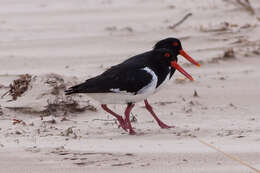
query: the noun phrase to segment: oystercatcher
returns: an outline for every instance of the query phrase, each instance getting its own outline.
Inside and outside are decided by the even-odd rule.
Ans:
[[[193,79],[181,66],[177,64],[177,55],[181,55],[183,56],[192,63],[198,66],[200,65],[193,59],[182,49],[181,42],[175,38],[167,38],[156,43],[153,50],[132,57],[119,64],[112,67],[103,73],[95,77],[91,78],[80,84],[72,87],[65,91],[66,95],[77,93],[87,93],[88,95],[101,103],[101,107],[107,112],[114,116],[119,122],[120,126],[127,131],[129,128],[129,134],[135,134],[130,121],[130,113],[136,102],[144,101],[146,109],[149,111],[161,128],[170,128],[174,127],[165,124],[157,117],[147,99],[147,97],[159,91],[162,87],[172,76],[176,69],[192,81]],[[107,107],[107,104],[127,104],[125,112],[125,119]]]

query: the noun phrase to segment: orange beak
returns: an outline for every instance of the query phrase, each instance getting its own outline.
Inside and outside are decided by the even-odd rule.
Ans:
[[[176,61],[171,61],[171,66],[176,69],[185,76],[192,81],[194,80],[191,75],[186,72],[180,65],[178,65]]]
[[[197,62],[187,54],[184,50],[180,50],[179,52],[181,56],[182,55],[184,57],[193,64],[199,67],[200,67],[200,64]]]

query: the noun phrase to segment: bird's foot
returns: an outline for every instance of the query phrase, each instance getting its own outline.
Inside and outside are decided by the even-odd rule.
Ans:
[[[128,130],[129,128],[129,134],[131,135],[135,135],[136,133],[133,129],[131,125],[126,121],[128,120],[125,120],[125,126]]]
[[[129,134],[131,135],[135,135],[136,133],[133,129],[129,124],[126,119],[125,121],[125,128],[128,129],[129,129]]]
[[[158,121],[158,125],[163,129],[175,128],[175,126],[170,126],[160,121],[159,123]]]
[[[136,133],[133,129],[129,129],[129,134],[132,135],[136,135]]]

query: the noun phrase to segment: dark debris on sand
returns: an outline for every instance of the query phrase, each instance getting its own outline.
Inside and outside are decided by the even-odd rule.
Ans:
[[[82,113],[86,111],[91,111],[96,112],[97,108],[91,105],[88,101],[83,104],[82,101],[77,100],[78,97],[66,96],[64,95],[64,91],[67,85],[72,85],[65,82],[64,78],[60,75],[56,74],[48,74],[43,77],[38,77],[36,76],[32,79],[30,75],[26,74],[27,75],[21,75],[19,79],[13,81],[13,82],[10,86],[10,90],[5,94],[10,94],[13,98],[15,100],[19,97],[25,92],[26,92],[29,86],[31,81],[32,81],[30,92],[34,92],[34,83],[37,79],[36,86],[40,85],[37,83],[38,82],[42,82],[43,86],[39,91],[37,91],[38,96],[36,98],[34,97],[31,99],[42,99],[43,104],[38,107],[28,104],[23,105],[19,107],[19,103],[14,106],[5,106],[7,109],[26,114],[37,114],[43,116],[47,116],[51,115],[56,116],[62,116],[67,115],[71,113]],[[49,89],[46,89],[46,85],[47,87]],[[25,102],[27,101],[29,100],[25,100]]]
[[[31,81],[31,75],[27,74],[23,74],[25,75],[20,75],[18,79],[14,80],[12,84],[10,84],[10,86],[8,87],[10,87],[9,91],[5,94],[4,95],[8,94],[12,96],[12,100],[15,100],[28,90],[29,85]]]
[[[48,77],[47,81],[44,83],[48,84],[52,87],[51,94],[56,95],[60,95],[66,88],[66,86],[64,80],[60,75],[54,74],[50,74]]]
[[[83,112],[87,110],[95,112],[97,111],[97,108],[89,104],[88,104],[85,106],[80,106],[78,102],[70,97],[62,98],[58,98],[58,97],[53,101],[48,101],[48,105],[46,106],[45,113],[48,115],[61,115],[61,114],[65,115],[68,113],[79,113]]]
[[[213,58],[207,63],[219,63],[219,61],[224,61],[231,60],[236,58],[234,49],[232,48],[228,48],[230,49],[225,50],[223,54],[223,56],[214,58]]]
[[[73,97],[69,96],[64,96],[64,90],[66,89],[66,85],[64,80],[62,76],[55,74],[50,74],[48,77],[47,81],[45,83],[49,84],[52,89],[51,90],[51,94],[54,95],[55,95],[55,99],[51,101],[49,100],[47,101],[47,105],[45,108],[45,114],[50,115],[56,115],[54,116],[61,115],[65,115],[68,113],[79,113],[83,112],[87,110],[96,112],[98,110],[93,106],[89,104],[89,101],[86,106],[80,106],[79,102],[74,99]]]
[[[0,104],[0,116],[4,115],[3,114],[2,108]]]

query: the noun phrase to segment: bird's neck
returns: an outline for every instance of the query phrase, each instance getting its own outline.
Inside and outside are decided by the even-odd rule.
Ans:
[[[158,78],[157,87],[163,82],[168,75],[172,71],[170,66],[166,63],[168,62],[156,62],[152,63],[149,67],[150,69],[154,71]],[[172,76],[172,74],[169,75]]]

